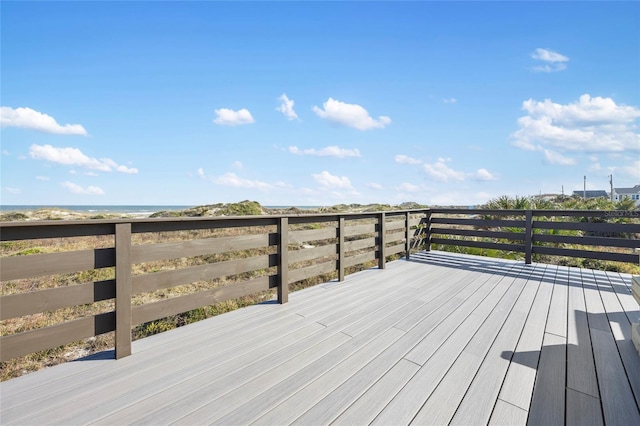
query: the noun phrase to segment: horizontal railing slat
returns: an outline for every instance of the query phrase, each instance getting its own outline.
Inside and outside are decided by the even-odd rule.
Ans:
[[[257,270],[276,266],[277,262],[277,255],[272,254],[270,255],[263,255],[249,258],[237,259],[194,266],[180,269],[164,271],[134,276],[132,278],[132,295],[187,284],[198,281],[204,281]]]
[[[480,237],[504,239],[515,240],[520,240],[524,241],[524,233],[508,232],[501,231],[479,230],[464,229],[444,228],[432,227],[431,232],[432,235],[438,234],[445,235],[452,235],[467,236]]]
[[[581,222],[566,222],[544,221],[533,221],[533,229],[548,229],[571,230],[576,230],[609,233],[640,233],[640,224],[629,224],[603,223]]]
[[[273,216],[238,216],[236,217],[209,217],[205,218],[191,217],[164,219],[138,220],[131,220],[133,234],[134,233],[197,230],[245,227],[272,226],[277,224],[278,219]]]
[[[431,222],[435,224],[465,225],[481,227],[516,227],[525,228],[525,220],[487,220],[478,218],[474,219],[458,218],[450,218],[432,217]]]
[[[211,289],[187,295],[163,300],[132,307],[132,324],[136,325],[144,323],[196,309],[228,300],[238,298],[255,293],[268,290],[276,286],[274,276],[264,276],[226,286]]]
[[[132,245],[132,263],[140,263],[161,260],[215,254],[232,251],[236,251],[260,248],[277,244],[277,234],[273,233],[269,234],[243,235],[203,239],[178,242],[154,244]]]
[[[93,316],[81,318],[55,325],[6,336],[0,337],[0,361],[6,361],[24,355],[70,343],[82,339],[106,333],[115,330],[115,314],[113,311]]]
[[[367,224],[355,225],[345,226],[345,237],[349,237],[364,234],[372,234],[377,232],[376,224],[372,223],[371,224]]]
[[[345,262],[345,267],[349,267],[376,260],[377,256],[376,251],[368,252],[346,257]]]
[[[89,304],[103,300],[113,299],[115,296],[115,280],[106,280],[63,287],[44,289],[31,292],[8,295],[0,297],[0,320],[3,320],[38,313],[50,311],[83,304]]]
[[[432,238],[431,242],[434,244],[438,244],[470,247],[492,249],[502,250],[509,251],[524,252],[525,250],[524,244],[511,244],[499,243],[476,241],[464,240],[452,239]]]
[[[406,251],[405,250],[405,245],[403,244],[397,244],[399,245],[390,246],[386,247],[385,251],[385,255],[388,256],[394,255],[398,253]]]
[[[92,236],[113,235],[115,232],[115,226],[113,222],[105,223],[101,221],[54,221],[36,221],[32,222],[0,222],[0,234],[2,237],[2,241],[10,241],[40,239],[59,238]]]
[[[404,220],[401,221],[397,220],[393,220],[395,221],[390,221],[386,222],[385,226],[387,231],[391,231],[399,229],[405,229],[406,225]]]
[[[406,237],[406,233],[404,232],[393,232],[395,233],[390,233],[386,235],[385,239],[385,243],[391,243],[399,241],[404,241]]]
[[[583,245],[601,246],[625,248],[640,248],[640,240],[634,239],[615,238],[603,237],[568,236],[564,235],[534,234],[533,239],[534,242],[542,242],[559,243]]]
[[[13,256],[0,258],[0,280],[4,281],[48,275],[70,273],[115,266],[115,248],[101,248],[99,249],[94,249],[57,253],[37,254],[22,256]]]
[[[303,268],[295,269],[289,271],[288,283],[290,284],[299,281],[312,277],[313,277],[334,272],[337,268],[337,263],[336,259],[331,261],[317,264]]]
[[[331,244],[327,245],[310,248],[295,250],[290,250],[288,253],[288,257],[289,265],[300,262],[308,260],[316,259],[322,257],[331,256],[335,256],[337,253],[337,245]]]
[[[377,245],[377,238],[371,237],[372,238],[367,238],[356,240],[345,242],[345,252],[348,252],[358,250],[366,249],[374,247]]]
[[[336,238],[337,236],[337,228],[333,227],[327,227],[329,228],[312,229],[308,230],[304,230],[290,231],[288,235],[289,239],[289,243],[301,243],[320,240]]]
[[[636,254],[603,252],[586,250],[559,248],[540,246],[533,246],[532,252],[535,254],[551,255],[586,258],[602,260],[625,262],[633,263],[637,264],[640,263],[640,255]]]

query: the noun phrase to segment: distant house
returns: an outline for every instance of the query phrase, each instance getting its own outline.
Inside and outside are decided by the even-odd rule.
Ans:
[[[615,201],[619,201],[627,197],[635,201],[636,206],[640,206],[640,185],[636,185],[631,188],[613,188],[613,197]]]
[[[597,198],[602,197],[609,198],[609,194],[606,191],[602,190],[587,190],[585,191],[573,191],[573,195],[576,196],[588,198]]]

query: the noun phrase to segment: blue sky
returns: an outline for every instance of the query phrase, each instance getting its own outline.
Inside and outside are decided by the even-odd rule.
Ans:
[[[636,2],[109,2],[1,2],[1,204],[136,204],[195,205],[251,199],[266,205],[330,205],[340,203],[398,203],[410,200],[433,205],[473,205],[501,195],[528,195],[580,191],[586,174],[588,189],[608,189],[610,173],[617,188],[640,185],[640,3]]]

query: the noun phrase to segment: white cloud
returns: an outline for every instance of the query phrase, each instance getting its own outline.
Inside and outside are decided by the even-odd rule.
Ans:
[[[68,124],[62,125],[58,124],[54,118],[46,114],[34,110],[30,108],[26,108],[21,107],[14,109],[10,107],[0,107],[0,125],[3,127],[16,127],[30,129],[47,133],[71,135],[87,135],[87,132],[82,125],[76,124]]]
[[[347,149],[341,148],[337,146],[329,146],[319,150],[313,148],[300,150],[297,146],[290,146],[288,149],[289,152],[298,155],[304,155],[327,156],[339,158],[354,157],[360,157],[361,155],[359,149]]]
[[[202,179],[206,179],[204,178],[206,177],[204,172],[202,168],[198,168],[197,172],[197,176]]]
[[[7,156],[11,155],[10,154],[10,152],[8,150],[4,149],[2,151],[2,155]]]
[[[474,175],[473,175],[476,180],[488,181],[497,179],[497,177],[486,169],[485,168],[482,168],[478,169]]]
[[[439,158],[436,163],[430,164],[424,164],[424,169],[427,175],[428,176],[437,180],[441,182],[458,181],[464,181],[466,175],[462,172],[456,171],[448,167],[446,163],[452,161],[449,159]]]
[[[548,62],[565,62],[569,61],[569,58],[563,55],[549,49],[537,48],[531,55],[532,59]]]
[[[81,167],[89,169],[110,172],[114,170],[122,173],[133,174],[139,173],[137,169],[128,167],[123,165],[119,165],[109,158],[98,159],[89,157],[82,153],[79,149],[69,147],[61,148],[57,148],[50,145],[40,145],[34,144],[30,146],[29,155],[31,158],[38,159],[60,164]]]
[[[41,181],[49,181],[50,179],[49,177],[45,176],[36,176],[35,179]]]
[[[549,49],[538,48],[533,52],[531,53],[531,57],[535,60],[542,61],[546,64],[538,66],[532,68],[533,71],[540,72],[553,72],[562,71],[567,68],[566,62],[568,62],[569,58],[563,55]]]
[[[346,177],[342,177],[331,175],[328,171],[323,171],[318,174],[312,174],[312,176],[317,183],[326,188],[341,188],[350,189],[352,188],[350,180]]]
[[[635,122],[640,116],[640,109],[632,106],[618,105],[610,98],[595,97],[585,94],[576,102],[564,105],[552,102],[549,98],[540,103],[531,99],[523,102],[522,108],[528,115],[518,118],[519,129],[511,134],[512,144],[523,149],[543,151],[549,148],[560,151],[591,152],[619,152],[640,150],[640,135],[636,132],[637,126]]]
[[[421,187],[417,185],[405,182],[404,182],[395,188],[396,191],[407,193],[416,193],[422,191]]]
[[[401,164],[408,164],[415,165],[423,163],[421,162],[423,161],[408,156],[406,155],[400,154],[395,156],[395,162]]]
[[[443,99],[443,102],[446,104],[453,104],[457,103],[457,99],[452,97],[453,98],[447,98]]]
[[[232,163],[231,167],[235,169],[239,170],[243,169],[243,165],[242,162],[238,161],[236,161]]]
[[[598,171],[602,170],[602,165],[597,161],[596,161],[592,163],[591,164],[587,170],[591,172],[600,172]]]
[[[217,116],[213,121],[214,123],[219,125],[234,126],[254,123],[254,120],[250,112],[246,109],[241,109],[237,111],[225,108],[221,108],[214,111]]]
[[[217,177],[211,177],[212,182],[220,185],[227,186],[242,188],[246,188],[264,190],[268,190],[274,188],[274,186],[268,183],[256,180],[252,180],[246,179],[239,177],[234,173],[227,173]]]
[[[283,113],[288,120],[293,120],[299,118],[293,108],[294,104],[294,101],[289,99],[286,94],[282,94],[278,99],[282,104],[276,109]]]
[[[105,193],[101,188],[94,186],[83,187],[74,183],[66,181],[61,184],[72,192],[72,193],[88,195],[102,195]]]
[[[637,160],[632,162],[630,166],[624,166],[616,169],[616,171],[620,171],[623,175],[626,175],[634,179],[640,179],[640,160]]]
[[[391,123],[391,119],[386,116],[379,116],[377,120],[372,118],[367,111],[362,106],[355,104],[349,104],[330,98],[323,104],[323,109],[315,106],[311,109],[320,117],[336,123],[360,130],[368,130],[376,128],[383,128],[387,126]]]
[[[371,183],[367,183],[366,186],[371,189],[378,190],[383,190],[384,188],[383,186],[379,184],[374,182],[369,182]]]
[[[89,171],[90,172],[85,172],[84,175],[89,176],[95,177],[100,175],[99,174],[95,172]]]
[[[576,163],[576,160],[572,158],[564,156],[558,152],[546,149],[543,149],[544,154],[544,158],[547,163],[555,165],[572,165]]]
[[[22,191],[18,188],[8,187],[4,187],[5,191],[11,194],[20,194],[21,192]]]

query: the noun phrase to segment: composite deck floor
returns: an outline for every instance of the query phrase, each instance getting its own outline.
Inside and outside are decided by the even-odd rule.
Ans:
[[[300,425],[505,424],[587,424],[640,425],[640,357],[630,341],[630,323],[638,320],[639,310],[630,292],[631,276],[623,274],[541,264],[525,265],[519,262],[437,252],[413,254],[412,259],[390,262],[384,270],[372,269],[348,276],[344,282],[331,282],[291,294],[288,304],[264,303],[134,342],[132,356],[115,361],[111,352],[40,371],[0,384],[0,424],[145,424]]]

